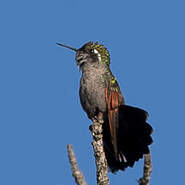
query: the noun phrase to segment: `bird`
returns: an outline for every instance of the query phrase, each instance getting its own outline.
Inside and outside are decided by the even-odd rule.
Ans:
[[[151,145],[153,141],[151,136],[153,129],[147,121],[149,113],[141,108],[134,107],[126,104],[118,83],[110,68],[110,56],[109,52],[105,46],[96,42],[91,41],[84,44],[81,48],[77,49],[60,43],[55,43],[58,45],[67,48],[76,52],[76,63],[82,72],[79,91],[81,106],[86,113],[89,119],[93,120],[98,118],[101,114],[103,118],[103,146],[109,169],[114,173],[120,170],[124,171],[128,167],[133,167],[135,162],[143,158],[144,155],[150,153],[149,145]]]

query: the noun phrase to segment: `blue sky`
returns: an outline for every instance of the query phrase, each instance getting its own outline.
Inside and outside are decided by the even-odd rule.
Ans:
[[[185,89],[184,85],[185,75],[185,26],[184,22],[185,16],[185,1],[162,0],[100,1],[74,1],[70,0],[50,1],[25,1],[21,0],[13,1],[0,1],[0,88],[0,149],[0,185],[70,185],[75,184],[71,174],[70,166],[67,158],[66,145],[70,143],[74,148],[80,168],[84,174],[88,184],[95,184],[95,166],[91,144],[92,138],[88,129],[90,122],[81,107],[78,95],[80,72],[75,63],[74,53],[66,49],[55,46],[58,41],[78,48],[88,41],[98,41],[109,49],[111,56],[111,68],[118,80],[127,104],[140,107],[148,111],[150,115],[149,121],[154,129],[153,137],[155,142],[151,147],[153,162],[151,185],[159,184],[180,185],[185,185],[185,149],[184,145],[185,137],[185,115],[184,102]],[[130,185],[136,184],[142,173],[142,166],[142,160],[124,172],[119,172],[115,175],[109,174],[111,184],[117,185],[121,184]]]

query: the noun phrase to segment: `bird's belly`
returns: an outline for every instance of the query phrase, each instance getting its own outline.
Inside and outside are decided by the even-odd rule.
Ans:
[[[82,76],[80,83],[80,96],[81,104],[83,108],[91,119],[93,117],[99,112],[106,112],[106,108],[105,93],[105,86],[101,79],[96,77],[97,78],[92,79],[84,78]]]

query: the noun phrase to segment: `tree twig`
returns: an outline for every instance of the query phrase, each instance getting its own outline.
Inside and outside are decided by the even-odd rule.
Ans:
[[[67,146],[68,152],[68,157],[71,165],[72,173],[73,177],[74,177],[77,184],[80,185],[87,185],[87,184],[84,177],[82,172],[78,169],[78,166],[74,151],[73,150],[72,146],[68,144]]]
[[[150,181],[150,178],[152,170],[152,169],[151,154],[146,154],[144,157],[144,162],[143,173],[143,177],[139,179],[138,183],[140,184],[138,185],[149,185]]]
[[[93,146],[95,159],[97,172],[96,171],[97,179],[97,184],[100,185],[109,185],[108,172],[107,160],[106,159],[103,147],[103,140],[102,129],[103,119],[98,119],[100,120],[93,120],[93,122],[91,126],[90,127],[91,133],[92,131],[93,140],[92,144]]]

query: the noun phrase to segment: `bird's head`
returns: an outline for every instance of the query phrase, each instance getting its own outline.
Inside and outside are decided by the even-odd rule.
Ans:
[[[110,63],[110,56],[108,51],[104,46],[97,43],[89,42],[85,44],[84,44],[81,48],[77,49],[61,44],[57,43],[59,45],[70,49],[76,52],[76,61],[77,65],[81,68],[83,65],[88,64],[98,63],[106,66],[109,67]]]

